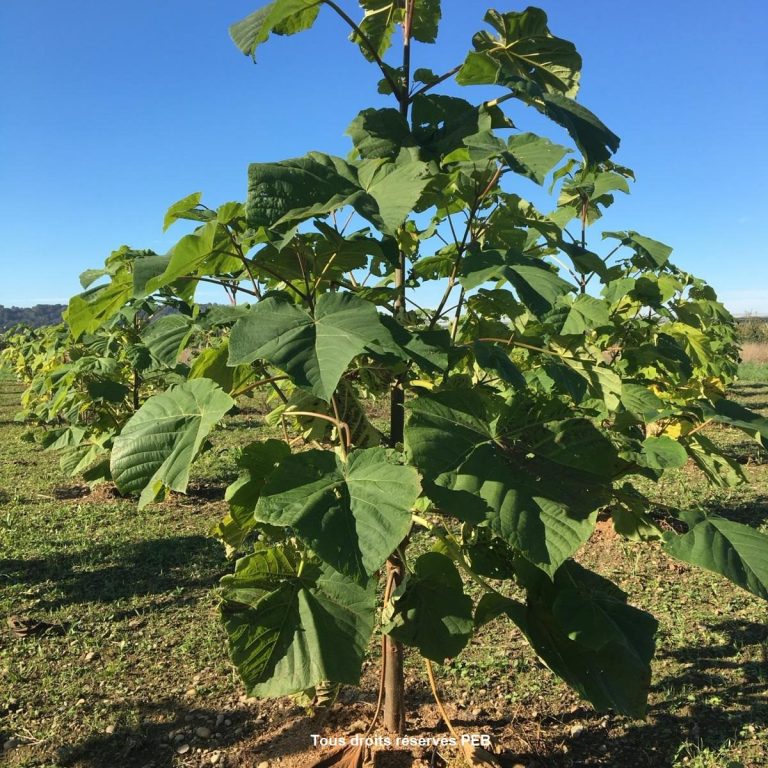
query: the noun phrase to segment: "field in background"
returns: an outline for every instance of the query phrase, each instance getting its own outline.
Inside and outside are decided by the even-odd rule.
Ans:
[[[768,343],[745,342],[742,346],[741,356],[743,363],[768,363]]]
[[[133,501],[117,498],[107,487],[93,490],[59,472],[56,457],[23,440],[24,426],[13,422],[21,387],[0,373],[0,745],[8,745],[0,761],[12,768],[169,768],[173,766],[256,766],[267,760],[271,768],[305,768],[316,758],[309,734],[346,735],[359,731],[373,711],[376,681],[372,665],[367,669],[364,690],[343,689],[340,706],[324,725],[308,718],[292,701],[262,702],[247,700],[226,659],[213,586],[231,567],[207,532],[224,512],[223,489],[235,476],[232,445],[268,433],[258,409],[245,409],[214,438],[215,446],[198,467],[190,494],[138,512]],[[643,723],[595,713],[535,660],[516,631],[500,621],[489,625],[483,637],[437,673],[451,713],[461,731],[489,733],[528,767],[604,766],[614,768],[756,768],[768,764],[768,619],[766,604],[716,577],[670,561],[656,548],[621,541],[604,522],[578,559],[617,581],[634,603],[655,613],[661,622],[649,718]],[[707,433],[742,463],[753,484],[732,490],[710,489],[691,465],[669,475],[660,485],[642,489],[654,498],[684,506],[697,504],[768,531],[768,455],[741,434],[718,426]],[[413,734],[444,735],[420,666],[411,658],[408,668],[413,716],[408,727]],[[743,404],[768,415],[768,361],[751,355],[733,392]],[[417,748],[413,756],[381,753],[374,764],[427,767],[432,756]],[[6,622],[47,622],[47,632],[19,638]]]

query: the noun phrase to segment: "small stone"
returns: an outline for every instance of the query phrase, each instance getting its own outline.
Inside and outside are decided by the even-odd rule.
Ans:
[[[191,723],[194,719],[194,715],[190,714],[188,714],[184,717],[184,721],[187,723]]]
[[[105,728],[105,733],[108,734],[114,734],[116,727],[113,723]]]
[[[258,763],[257,768],[269,768],[269,764],[270,765],[268,761],[262,761]]]
[[[570,734],[572,737],[576,737],[585,732],[586,730],[585,726],[581,724],[574,724],[570,729]]]
[[[79,698],[77,701],[75,706],[77,707],[81,707],[85,705],[85,703],[86,703],[84,698]]]
[[[482,708],[476,707],[471,710],[471,714],[473,717],[477,717],[481,716],[483,712]]]
[[[91,651],[85,654],[84,661],[87,663],[89,663],[95,659],[97,654],[93,651]]]
[[[231,719],[227,719],[224,719],[224,725],[228,727],[232,725],[232,723]],[[264,721],[259,719],[261,718],[257,718],[257,722],[262,721]]]
[[[225,719],[225,718],[223,714],[219,714],[216,718],[215,724],[215,728],[217,729],[224,723]]]
[[[367,727],[366,723],[361,720],[356,720],[350,725],[349,730],[354,733],[361,732],[365,731]]]
[[[196,697],[198,694],[197,690],[194,688],[190,688],[185,691],[185,696],[192,698]]]
[[[209,761],[212,765],[216,765],[220,760],[220,756],[218,753],[214,753],[209,757]]]
[[[207,739],[211,736],[211,731],[208,727],[200,726],[195,729],[195,735],[199,738],[203,739]]]
[[[177,746],[175,750],[177,754],[182,755],[188,753],[190,750],[190,745],[186,743],[182,743]]]
[[[173,738],[173,740],[177,743],[183,742],[186,736],[182,733],[176,733]]]

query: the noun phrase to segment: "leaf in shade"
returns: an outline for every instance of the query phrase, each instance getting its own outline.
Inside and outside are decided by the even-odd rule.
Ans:
[[[654,650],[654,637],[658,624],[651,615],[628,604],[624,593],[609,581],[569,560],[556,575],[553,583],[545,579],[534,580],[526,585],[528,593],[527,605],[491,592],[481,599],[476,610],[475,623],[481,625],[500,615],[506,615],[519,627],[540,659],[556,674],[599,710],[612,709],[629,717],[641,718],[645,714],[650,683],[650,663]]]
[[[464,594],[462,579],[453,561],[447,556],[437,552],[429,552],[419,557],[415,562],[413,572],[395,597],[393,618],[383,631],[406,645],[417,647],[422,656],[439,663],[458,655],[470,639],[473,629],[472,600]]]
[[[229,639],[230,655],[251,696],[271,697],[288,695],[304,691],[324,682],[355,684],[359,682],[362,663],[373,629],[377,583],[373,580],[364,588],[325,565],[319,566],[307,562],[299,572],[297,556],[279,547],[269,549],[262,548],[237,562],[235,573],[222,579],[222,617]]]

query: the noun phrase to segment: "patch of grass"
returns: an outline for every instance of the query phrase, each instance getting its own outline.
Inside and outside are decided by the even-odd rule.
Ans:
[[[135,503],[98,488],[95,492],[59,472],[56,456],[20,439],[26,427],[12,421],[21,387],[0,372],[0,744],[12,738],[18,745],[2,754],[10,768],[164,768],[207,765],[250,766],[281,756],[281,768],[292,768],[311,761],[302,713],[289,700],[257,703],[247,700],[228,662],[213,586],[232,566],[206,532],[224,514],[223,489],[236,475],[237,448],[256,438],[281,434],[263,424],[264,403],[250,402],[213,437],[213,448],[197,465],[189,494],[137,512]],[[764,603],[713,575],[669,560],[659,546],[626,543],[603,523],[577,559],[617,582],[634,604],[656,614],[660,624],[648,718],[638,722],[594,711],[537,661],[516,629],[501,620],[489,624],[459,657],[435,669],[453,719],[464,732],[494,733],[500,743],[540,768],[586,766],[609,768],[670,768],[724,766],[750,768],[768,765],[768,614]],[[768,461],[764,450],[731,429],[713,427],[707,433],[741,462],[752,484],[735,489],[711,489],[692,465],[642,487],[651,499],[684,506],[699,505],[768,530]],[[420,661],[412,654],[406,659],[413,728],[439,729]],[[343,690],[334,725],[372,714],[377,671],[374,663],[366,668],[363,694]],[[740,401],[768,415],[768,378],[750,372],[733,390]],[[5,618],[11,616],[49,622],[59,631],[19,639],[6,630]],[[413,552],[424,546],[415,536]]]
[[[740,363],[738,371],[738,377],[741,383],[751,382],[755,382],[759,383],[763,382],[768,383],[768,361],[744,361]]]

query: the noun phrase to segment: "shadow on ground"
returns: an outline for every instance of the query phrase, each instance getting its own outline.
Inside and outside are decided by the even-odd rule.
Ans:
[[[717,515],[739,523],[758,528],[768,522],[768,496],[762,495],[757,495],[746,503],[741,504],[731,501],[726,504],[718,503],[711,503],[705,504],[706,511],[711,514]]]
[[[548,766],[610,766],[614,768],[664,768],[672,765],[681,746],[687,742],[715,751],[744,734],[745,730],[768,720],[768,626],[739,620],[728,620],[708,627],[712,632],[726,635],[721,644],[699,647],[692,646],[659,654],[661,658],[671,658],[684,667],[683,672],[656,680],[652,690],[666,696],[668,700],[650,707],[647,722],[634,724],[624,723],[626,727],[616,732],[610,721],[620,724],[622,718],[611,718],[604,730],[589,724],[577,736],[569,738],[567,756],[543,763]],[[739,657],[745,646],[759,646],[759,659],[744,663]],[[586,718],[595,722],[599,716],[585,711]],[[735,768],[743,768],[739,762],[727,763]],[[695,697],[687,695],[686,691],[697,691]]]
[[[181,754],[191,757],[199,749],[209,753],[222,752],[251,737],[258,726],[249,712],[242,711],[222,712],[206,708],[191,708],[173,698],[143,705],[140,712],[140,726],[133,728],[116,728],[114,733],[93,734],[79,743],[59,745],[55,750],[59,764],[66,767],[99,768],[164,768],[179,764]],[[206,728],[210,735],[201,737],[196,734],[197,728]],[[226,717],[230,724],[216,724],[217,718]],[[239,763],[226,761],[228,768]]]
[[[75,552],[41,558],[21,559],[0,559],[0,585],[24,585],[28,587],[44,584],[50,585],[37,604],[38,609],[52,609],[71,604],[87,602],[111,602],[128,597],[166,593],[181,588],[204,588],[212,586],[226,570],[221,547],[215,540],[202,536],[188,535],[153,539],[117,545],[98,544]]]

